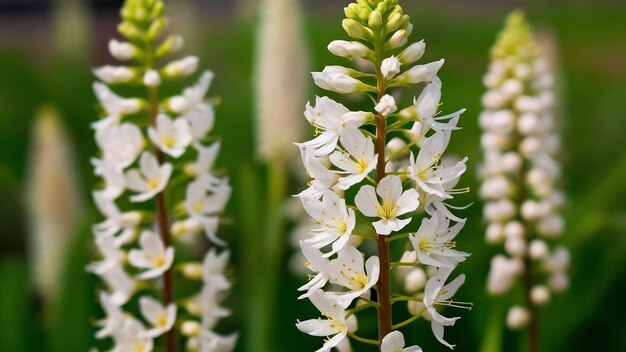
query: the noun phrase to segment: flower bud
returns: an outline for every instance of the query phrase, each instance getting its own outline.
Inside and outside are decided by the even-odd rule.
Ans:
[[[396,31],[389,40],[388,43],[391,49],[394,49],[402,46],[406,44],[408,40],[408,35],[406,31],[407,30],[401,29],[397,31]]]
[[[404,20],[402,10],[400,6],[396,6],[389,16],[385,25],[385,33],[391,33],[395,31],[401,27],[404,23]]]
[[[444,63],[444,59],[441,60],[422,65],[418,65],[413,67],[401,75],[396,78],[395,82],[401,85],[405,85],[409,84],[411,85],[423,82],[430,82],[434,81],[437,77],[438,70],[441,68]]]
[[[182,96],[174,96],[170,98],[169,98],[167,102],[167,107],[172,111],[178,114],[181,114],[189,110],[191,107],[189,102],[188,99]]]
[[[357,39],[365,40],[369,41],[373,40],[373,34],[371,30],[365,27],[356,21],[351,19],[345,19],[341,22],[344,29],[350,37]]]
[[[149,70],[145,72],[143,79],[143,83],[148,87],[155,87],[161,84],[161,80],[160,76],[158,72],[154,70]]]
[[[489,224],[486,230],[485,238],[487,243],[492,244],[497,244],[502,242],[505,238],[503,230],[502,224],[497,222],[494,222]]]
[[[130,60],[136,57],[139,52],[138,48],[131,43],[127,42],[122,42],[115,39],[111,39],[108,44],[108,48],[111,55],[118,60],[123,61]]]
[[[166,65],[162,70],[164,76],[173,78],[191,75],[197,70],[199,61],[197,56],[188,56],[180,60],[173,61]]]
[[[114,66],[107,65],[100,67],[93,70],[94,75],[103,82],[111,84],[118,83],[125,83],[129,82],[137,77],[137,71],[129,67],[123,66]]]
[[[422,40],[412,44],[402,51],[398,56],[399,61],[404,65],[410,64],[415,62],[419,60],[423,55],[425,51],[425,44],[424,40]]]
[[[182,322],[180,329],[183,336],[197,336],[199,335],[201,331],[201,327],[199,323],[195,321],[189,320]]]
[[[523,328],[529,323],[530,319],[530,315],[527,309],[523,307],[519,306],[513,306],[508,312],[506,320],[506,323],[509,328],[513,330],[518,330]]]
[[[181,270],[184,276],[191,279],[197,280],[201,280],[203,276],[203,268],[201,263],[186,263],[181,266]]]
[[[414,293],[424,288],[425,284],[427,280],[426,274],[423,269],[417,267],[410,270],[405,279],[405,284],[404,286],[406,291],[410,293]]]
[[[531,290],[530,294],[531,300],[535,305],[542,306],[548,303],[549,302],[551,297],[549,289],[545,286],[542,285],[538,285],[534,287]]]
[[[168,55],[176,52],[180,50],[184,45],[184,40],[182,36],[176,35],[171,35],[164,40],[159,46],[156,50],[155,54],[157,58],[161,58]]]
[[[397,107],[395,101],[395,99],[391,96],[387,94],[380,99],[379,103],[375,106],[375,110],[381,114],[386,117],[396,111],[397,111]]]
[[[383,61],[381,65],[381,71],[385,79],[390,79],[396,76],[400,71],[400,67],[401,63],[400,62],[395,56],[391,56]]]
[[[376,30],[380,29],[382,27],[382,23],[383,21],[381,12],[377,10],[375,10],[370,13],[368,20],[368,25],[371,29]]]
[[[531,259],[538,260],[547,258],[549,254],[549,250],[548,246],[545,241],[541,240],[534,240],[530,242],[529,251],[529,255]]]
[[[371,50],[365,45],[359,42],[351,41],[335,40],[328,45],[328,50],[332,53],[337,56],[344,57],[349,57],[353,56],[360,57],[366,57]]]

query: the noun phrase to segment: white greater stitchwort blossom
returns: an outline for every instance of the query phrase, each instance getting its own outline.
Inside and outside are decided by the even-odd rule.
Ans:
[[[492,62],[483,80],[487,90],[483,97],[484,110],[479,117],[479,124],[483,131],[481,142],[484,152],[484,160],[480,172],[483,180],[479,193],[485,202],[483,214],[488,223],[486,239],[489,244],[503,245],[506,254],[497,254],[492,260],[487,286],[488,292],[495,295],[507,294],[518,284],[522,284],[519,278],[528,274],[532,280],[523,280],[530,301],[510,308],[506,321],[510,329],[522,329],[534,318],[530,305],[538,306],[548,303],[552,292],[562,292],[568,285],[567,275],[569,260],[561,261],[562,265],[551,266],[552,258],[570,256],[565,247],[550,247],[564,230],[564,221],[559,213],[563,203],[563,195],[558,188],[561,171],[558,161],[559,137],[556,130],[558,126],[555,115],[553,77],[550,67],[533,37],[532,31],[521,12],[514,12],[508,18],[505,27],[492,50]],[[543,277],[547,278],[545,285],[539,283]]]
[[[206,97],[213,75],[210,71],[202,73],[198,82],[175,96],[163,96],[159,89],[178,77],[191,75],[199,68],[198,58],[191,56],[158,66],[165,58],[181,49],[183,39],[173,35],[161,41],[165,21],[163,1],[126,0],[121,12],[123,21],[118,28],[125,40],[111,39],[109,49],[113,57],[133,63],[128,66],[104,66],[93,71],[101,82],[94,83],[93,89],[102,107],[102,119],[92,124],[100,154],[92,160],[95,174],[103,180],[93,192],[94,203],[105,218],[91,228],[100,257],[86,268],[101,278],[105,287],[98,295],[105,315],[98,323],[97,339],[112,339],[111,352],[170,350],[160,344],[170,341],[177,346],[184,337],[186,346],[195,351],[232,351],[239,334],[221,335],[216,332],[219,320],[231,313],[220,305],[232,284],[226,274],[230,251],[212,248],[204,257],[194,261],[192,255],[181,255],[187,246],[176,242],[183,241],[201,245],[199,234],[204,232],[211,242],[225,247],[226,242],[217,238],[219,219],[232,192],[227,178],[214,167],[221,144],[208,135],[214,124],[214,108]],[[104,83],[136,85],[145,92],[141,97],[123,98]],[[198,292],[188,291],[192,285],[173,286],[186,279],[200,282]],[[140,307],[138,316],[131,315],[129,307]],[[173,279],[173,270],[182,271],[182,278]],[[183,334],[173,334],[173,330],[179,328]],[[133,209],[137,201],[145,204]],[[190,324],[197,327],[190,333]],[[181,264],[182,257],[189,261]]]
[[[447,203],[457,195],[468,192],[468,188],[456,188],[460,178],[465,171],[467,158],[459,159],[444,155],[464,109],[449,115],[440,115],[442,81],[436,76],[444,60],[412,66],[425,52],[424,40],[407,45],[413,26],[396,0],[369,0],[349,4],[342,25],[353,41],[334,40],[328,47],[329,52],[341,57],[355,58],[365,72],[342,66],[328,66],[312,75],[319,88],[342,94],[364,94],[377,97],[368,111],[354,111],[327,96],[316,97],[315,104],[307,103],[304,116],[316,130],[316,138],[297,144],[310,181],[307,188],[297,195],[311,220],[311,225],[297,227],[298,240],[303,256],[294,256],[311,272],[310,281],[299,288],[301,299],[308,298],[323,313],[321,318],[297,322],[296,327],[304,333],[327,338],[319,351],[351,351],[350,338],[378,345],[383,352],[420,352],[419,346],[406,347],[401,331],[388,330],[389,326],[403,326],[421,317],[432,320],[431,326],[436,338],[447,347],[454,347],[443,339],[444,326],[452,326],[457,319],[444,317],[437,309],[442,305],[471,309],[471,304],[453,302],[452,297],[465,280],[463,274],[448,284],[448,277],[457,264],[470,255],[456,249],[456,237],[466,222],[452,213],[456,207]],[[355,314],[376,307],[380,334],[377,340],[359,337]],[[391,301],[408,299],[409,321],[391,322]],[[406,103],[398,91],[423,82],[427,84],[420,94]],[[405,285],[406,291],[389,292],[391,271]],[[404,255],[389,254],[389,241],[401,249]],[[559,268],[563,258],[555,258],[553,268]],[[543,298],[538,288],[536,297]],[[418,215],[422,226],[414,219]],[[367,241],[375,241],[373,247]]]

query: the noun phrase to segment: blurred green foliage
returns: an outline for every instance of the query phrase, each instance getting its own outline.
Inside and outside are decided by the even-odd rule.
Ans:
[[[538,29],[549,29],[557,37],[565,118],[563,130],[566,188],[569,198],[565,241],[573,253],[572,287],[567,295],[559,296],[540,314],[544,351],[626,350],[626,308],[621,302],[626,285],[626,122],[626,14],[624,9],[563,7],[537,3],[528,10],[528,18]],[[29,281],[26,254],[26,218],[23,200],[31,118],[42,103],[54,103],[62,113],[76,149],[82,185],[87,192],[94,183],[88,158],[96,153],[89,125],[96,117],[91,86],[90,63],[82,65],[57,60],[43,64],[20,52],[0,49],[0,255],[0,351],[84,351],[92,345],[93,321],[101,316],[94,295],[95,280],[83,270],[91,255],[90,217],[85,220],[75,242],[68,251],[64,265],[63,293],[46,318]],[[255,23],[219,22],[200,34],[201,65],[218,73],[211,92],[223,98],[217,110],[216,132],[223,137],[223,147],[218,164],[228,167],[235,193],[227,211],[235,220],[222,236],[233,243],[235,270],[234,316],[227,322],[230,327],[243,326],[259,278],[248,276],[250,263],[262,262],[264,253],[255,251],[255,241],[262,237],[266,200],[264,167],[254,159],[252,72],[254,56]],[[469,169],[462,182],[477,190],[475,171],[480,161],[478,117],[483,90],[481,78],[488,64],[488,51],[502,25],[504,11],[467,14],[432,6],[424,9],[406,5],[415,25],[413,39],[427,39],[426,61],[447,58],[442,71],[444,111],[468,107],[460,123],[464,130],[455,133],[449,152],[470,157]],[[468,281],[458,294],[459,299],[475,302],[473,312],[459,312],[464,318],[446,332],[447,339],[458,345],[457,351],[518,351],[524,337],[507,331],[503,324],[505,303],[513,296],[493,300],[485,295],[485,281],[490,259],[495,250],[484,246],[480,203],[463,213],[470,220],[459,238],[459,246],[474,255],[456,270],[467,273]],[[294,321],[318,315],[310,304],[297,301],[296,288],[306,279],[290,275],[285,258],[275,299],[278,307],[271,337],[277,351],[313,350],[320,342],[295,330]],[[315,70],[341,61],[325,51],[329,41],[346,37],[340,26],[341,13],[310,13],[306,24]],[[404,330],[408,341],[417,343],[427,351],[443,351],[430,332],[428,322],[419,321]],[[476,191],[458,198],[458,204],[476,202]],[[362,335],[374,334],[375,326],[362,320]],[[292,181],[290,193],[304,187]],[[240,351],[250,331],[243,330]],[[283,252],[291,250],[285,242]],[[356,351],[365,349],[355,344]]]

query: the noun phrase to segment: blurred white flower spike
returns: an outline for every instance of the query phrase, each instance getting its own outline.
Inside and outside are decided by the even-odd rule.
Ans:
[[[209,70],[201,73],[198,82],[174,96],[166,96],[158,89],[176,80],[187,79],[199,69],[199,59],[193,55],[158,65],[167,56],[175,54],[182,48],[183,39],[178,36],[161,37],[167,23],[163,0],[126,0],[121,11],[122,22],[117,28],[123,39],[111,39],[108,46],[112,57],[125,62],[120,66],[107,65],[93,70],[98,80],[92,86],[102,109],[101,119],[92,124],[100,155],[92,159],[95,174],[103,180],[93,192],[94,202],[105,219],[93,227],[94,241],[100,253],[98,260],[88,266],[88,270],[101,278],[106,287],[98,293],[105,315],[100,321],[96,337],[100,339],[111,338],[113,343],[112,351],[175,351],[175,346],[186,345],[189,351],[232,351],[239,334],[222,335],[217,330],[217,321],[231,313],[219,305],[232,284],[227,274],[230,252],[225,241],[217,237],[220,219],[232,192],[228,179],[222,171],[214,168],[220,145],[210,133],[214,125],[214,108],[206,97],[213,75]],[[184,253],[191,242],[214,247],[202,258],[193,259],[193,253]],[[118,85],[127,85],[145,93],[137,97],[123,97],[114,91]],[[176,283],[187,279],[193,282],[174,290],[174,271],[181,271]],[[131,307],[137,307],[141,314],[133,317]]]
[[[345,7],[344,29],[354,41],[335,40],[327,48],[332,54],[349,60],[358,59],[361,68],[365,59],[372,69],[365,72],[342,66],[328,66],[312,75],[319,88],[339,94],[359,94],[368,96],[374,102],[364,111],[353,111],[333,98],[320,96],[306,106],[304,117],[315,128],[316,136],[310,140],[297,144],[310,180],[308,188],[297,195],[312,221],[306,236],[299,239],[305,269],[311,272],[310,281],[302,286],[300,299],[309,298],[324,317],[297,322],[296,327],[304,333],[327,338],[318,351],[351,351],[350,342],[370,344],[385,352],[422,351],[417,345],[405,347],[404,336],[399,329],[422,317],[430,319],[434,337],[450,349],[454,346],[443,339],[444,326],[453,326],[458,317],[446,318],[437,311],[442,305],[471,309],[471,303],[455,302],[452,297],[464,282],[463,273],[447,284],[448,278],[459,262],[465,261],[470,254],[456,250],[456,238],[466,221],[450,212],[463,204],[448,205],[457,195],[468,192],[469,188],[456,188],[460,178],[465,171],[467,158],[451,158],[444,154],[464,109],[447,116],[439,112],[442,82],[437,75],[444,60],[414,66],[426,50],[424,40],[407,44],[413,27],[396,0],[360,0]],[[377,311],[378,337],[370,338],[359,335],[356,314],[371,309]],[[410,318],[404,321],[393,322],[390,305],[407,301]],[[406,90],[419,83],[427,83],[418,97],[402,97]],[[405,285],[391,285],[392,272]],[[407,289],[390,292],[397,286]],[[545,297],[538,290],[537,297]]]
[[[478,119],[483,132],[481,140],[484,156],[480,172],[482,180],[480,195],[485,201],[483,215],[487,223],[486,240],[489,244],[502,245],[506,254],[498,254],[492,259],[487,288],[492,295],[507,294],[513,290],[524,292],[525,300],[510,308],[506,321],[510,329],[529,328],[531,350],[537,350],[539,344],[537,314],[537,307],[548,303],[551,292],[562,292],[568,285],[569,252],[557,242],[564,229],[564,222],[560,211],[564,202],[564,195],[559,188],[561,169],[558,159],[560,139],[557,128],[554,81],[552,70],[522,12],[516,11],[510,15],[491,52],[492,61],[483,81],[488,91],[483,95],[484,110]]]

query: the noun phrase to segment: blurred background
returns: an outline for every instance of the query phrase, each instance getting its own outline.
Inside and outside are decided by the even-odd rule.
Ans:
[[[113,62],[106,50],[109,38],[117,36],[118,11],[123,1],[37,0],[0,0],[0,351],[86,351],[95,344],[93,322],[101,316],[94,291],[97,280],[83,269],[94,255],[89,224],[100,220],[88,196],[96,181],[88,159],[97,153],[89,124],[97,118],[91,86],[91,67]],[[548,1],[432,0],[402,2],[414,25],[413,40],[426,39],[428,46],[424,60],[447,59],[442,71],[444,111],[451,112],[466,106],[460,125],[464,128],[453,136],[450,153],[469,156],[469,169],[462,182],[477,190],[476,172],[480,159],[478,117],[483,89],[481,79],[487,67],[489,50],[509,10],[522,7],[537,30],[554,39],[563,110],[564,185],[568,196],[566,236],[562,239],[573,254],[572,283],[569,293],[556,297],[540,314],[544,351],[626,351],[626,305],[623,301],[626,279],[626,1]],[[224,138],[219,163],[227,168],[235,191],[226,214],[235,220],[221,234],[233,245],[235,288],[228,304],[234,312],[225,325],[242,333],[238,351],[266,352],[254,348],[255,334],[266,334],[272,351],[297,351],[318,349],[322,340],[299,333],[294,325],[297,320],[318,316],[311,303],[298,301],[296,289],[307,279],[290,269],[292,248],[288,233],[293,224],[288,221],[271,257],[277,261],[275,294],[260,300],[254,298],[256,285],[262,285],[251,266],[264,264],[268,252],[255,252],[255,241],[263,241],[266,212],[282,210],[266,208],[265,179],[269,168],[257,156],[254,78],[259,19],[259,1],[168,0],[171,30],[185,36],[187,44],[183,52],[199,55],[202,66],[218,73],[210,94],[220,96],[215,132]],[[503,325],[507,298],[490,299],[484,289],[490,259],[496,249],[485,246],[480,204],[474,191],[459,201],[476,203],[463,213],[470,221],[458,239],[460,248],[474,254],[456,270],[467,274],[467,283],[456,296],[461,300],[474,302],[474,311],[461,313],[462,319],[446,331],[447,340],[457,344],[457,351],[518,351],[522,335],[508,331]],[[340,25],[346,0],[302,0],[302,39],[310,54],[308,71],[341,62],[324,49],[331,40],[347,38]],[[408,340],[430,351],[445,351],[432,335],[428,323],[422,320],[404,330]],[[304,187],[302,166],[297,162],[289,163],[285,193],[294,194]],[[260,321],[254,320],[260,305],[272,312]],[[364,323],[361,335],[373,335],[373,326]],[[308,99],[319,93],[308,79]],[[305,120],[300,113],[292,118],[304,125]],[[299,139],[312,135],[309,129]],[[355,344],[356,351],[367,349]]]

